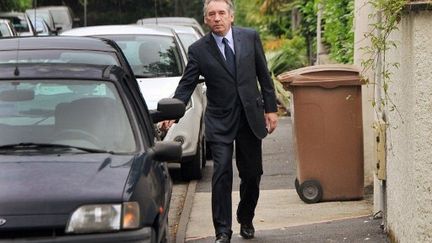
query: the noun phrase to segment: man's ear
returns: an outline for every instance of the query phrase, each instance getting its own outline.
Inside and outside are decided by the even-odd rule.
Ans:
[[[207,20],[205,15],[203,18],[205,24],[207,25]]]

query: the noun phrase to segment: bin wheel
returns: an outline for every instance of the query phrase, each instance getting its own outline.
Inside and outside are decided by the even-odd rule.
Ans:
[[[318,202],[322,199],[323,193],[322,187],[321,187],[320,183],[316,180],[306,180],[300,185],[299,190],[299,195],[302,201],[309,204]]]
[[[297,177],[296,177],[294,182],[296,191],[299,196],[300,194],[299,188],[300,186],[299,181]]]

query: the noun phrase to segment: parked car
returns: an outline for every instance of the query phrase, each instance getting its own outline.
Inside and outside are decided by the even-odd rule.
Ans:
[[[133,25],[112,25],[108,26],[98,26],[77,28],[62,33],[62,35],[77,36],[94,36],[113,40],[119,45],[126,57],[138,81],[142,93],[147,103],[151,109],[156,107],[157,100],[163,98],[172,96],[183,73],[183,70],[187,61],[186,54],[177,36],[173,32],[171,28],[156,26],[148,27]],[[177,141],[181,143],[183,151],[181,163],[182,176],[185,180],[200,179],[202,175],[202,168],[205,164],[206,160],[205,156],[206,152],[203,117],[205,107],[206,99],[204,92],[203,83],[197,86],[192,96],[190,102],[186,107],[185,115],[165,133],[161,133],[162,138],[166,141]]]
[[[60,32],[72,29],[77,22],[79,22],[79,19],[74,18],[74,15],[72,11],[69,7],[65,6],[45,6],[37,8],[37,10],[48,10],[51,14],[53,18],[54,22],[55,25],[58,31]]]
[[[176,25],[187,26],[191,26],[203,36],[205,35],[205,33],[202,27],[198,22],[196,19],[187,17],[159,17],[157,18],[144,18],[137,20],[137,24],[165,24]]]
[[[66,64],[27,63],[23,64],[0,64],[0,218],[2,223],[0,229],[0,241],[73,242],[167,242],[167,223],[172,184],[165,161],[180,160],[181,148],[177,142],[156,142],[152,119],[136,86],[136,80],[117,66]],[[184,110],[184,104],[173,99],[160,102],[158,117],[152,117],[157,121],[165,117],[179,118]]]
[[[29,18],[25,13],[11,11],[13,12],[0,12],[0,18],[4,19],[8,19],[12,24],[17,35],[22,36],[32,36],[36,35],[36,31],[35,30],[31,24]]]
[[[42,18],[45,22],[51,32],[57,34],[58,31],[55,25],[53,17],[51,13],[48,9],[28,9],[24,12],[29,16],[29,18],[33,24],[35,18]]]
[[[16,35],[16,33],[10,21],[6,19],[0,19],[0,38],[9,37],[17,36]]]

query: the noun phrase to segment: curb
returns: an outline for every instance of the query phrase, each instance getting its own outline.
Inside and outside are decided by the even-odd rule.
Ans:
[[[178,225],[175,242],[178,243],[184,243],[186,238],[186,232],[188,223],[192,209],[194,197],[196,189],[197,181],[193,180],[194,181],[190,181],[187,190],[183,207]]]

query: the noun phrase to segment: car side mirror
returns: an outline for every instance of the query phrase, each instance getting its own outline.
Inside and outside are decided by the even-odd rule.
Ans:
[[[153,159],[157,161],[164,162],[176,162],[180,161],[182,154],[182,148],[180,143],[179,142],[169,141],[158,141],[152,149],[153,153]]]
[[[184,115],[185,111],[185,104],[181,101],[179,99],[173,98],[164,98],[159,101],[157,106],[157,110],[150,110],[150,114],[152,118],[154,123],[157,123],[161,121],[168,120],[175,120],[179,119]]]

